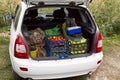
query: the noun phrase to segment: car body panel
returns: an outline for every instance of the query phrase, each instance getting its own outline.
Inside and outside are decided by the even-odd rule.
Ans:
[[[27,77],[34,79],[48,79],[63,78],[68,77],[81,75],[85,74],[89,74],[88,73],[93,71],[97,69],[96,68],[101,64],[97,64],[97,63],[100,59],[101,61],[103,57],[103,53],[101,51],[100,53],[94,54],[90,56],[86,57],[75,58],[71,59],[61,60],[40,61],[36,61],[28,59],[24,59],[12,58],[12,63],[14,67],[13,68],[16,72],[19,75],[25,78],[29,78]],[[28,71],[22,71],[21,72],[20,67],[28,68]]]

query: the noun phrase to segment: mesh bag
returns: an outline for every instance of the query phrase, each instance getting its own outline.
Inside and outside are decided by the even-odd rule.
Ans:
[[[45,39],[45,34],[44,33],[40,28],[36,28],[36,29],[28,31],[29,38],[28,39],[29,44],[33,47],[39,48],[38,49],[37,57],[47,56],[46,55],[46,53],[44,48],[43,48],[45,44],[44,37]]]

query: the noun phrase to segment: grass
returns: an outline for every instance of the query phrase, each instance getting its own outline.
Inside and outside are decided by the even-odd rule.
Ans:
[[[112,51],[112,47],[119,46],[120,40],[120,34],[118,35],[114,34],[116,35],[114,35],[110,37],[103,37],[103,51],[106,53],[108,53]]]
[[[0,36],[0,45],[8,45],[9,42],[9,38],[7,37]]]
[[[9,26],[4,26],[6,27],[0,27],[0,33],[4,32],[8,32],[10,28]]]
[[[8,47],[9,39],[8,38],[0,37],[0,66],[1,64],[0,69],[0,80],[12,80],[11,74],[12,74],[11,66],[9,56]]]

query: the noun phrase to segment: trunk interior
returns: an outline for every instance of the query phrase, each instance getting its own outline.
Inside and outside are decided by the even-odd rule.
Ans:
[[[61,6],[53,7],[48,6],[50,7],[36,8],[38,9],[34,8],[28,9],[26,12],[23,20],[22,31],[24,38],[26,41],[28,45],[29,53],[31,58],[37,60],[46,60],[61,59],[74,58],[78,57],[87,56],[91,55],[94,50],[95,36],[95,26],[94,22],[89,13],[86,9],[79,7],[68,7],[64,6],[60,7]]]

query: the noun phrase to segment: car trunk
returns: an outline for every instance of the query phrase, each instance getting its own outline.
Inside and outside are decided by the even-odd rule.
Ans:
[[[41,10],[38,10],[37,8],[37,17],[35,16],[36,8],[31,8],[26,11],[26,15],[25,15],[22,27],[22,32],[27,44],[28,44],[29,54],[30,57],[35,60],[53,60],[64,59],[80,57],[87,56],[91,55],[93,52],[94,51],[95,35],[96,30],[94,22],[88,11],[85,8],[72,6],[73,7],[67,6],[59,6],[54,7],[49,6],[43,8],[39,8],[42,9],[49,10],[45,8],[47,8],[54,10],[52,12],[52,14],[48,13],[47,14],[43,12],[41,15]],[[27,19],[32,16],[33,18],[33,14],[35,18]],[[54,9],[52,8],[56,8]],[[48,10],[47,12],[49,12]]]

